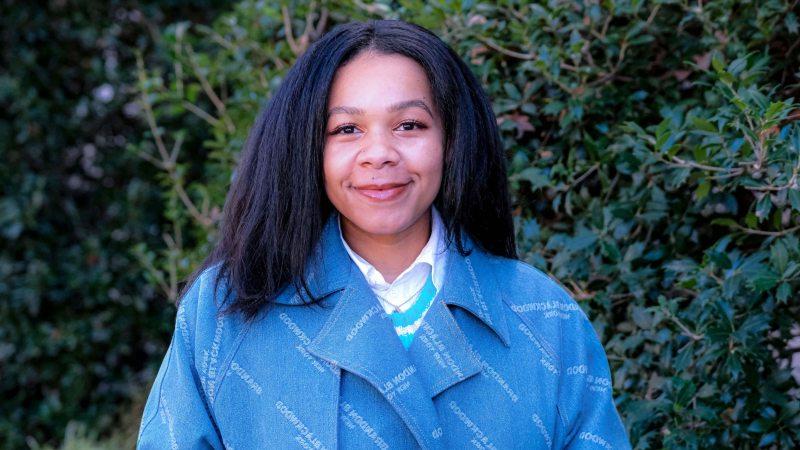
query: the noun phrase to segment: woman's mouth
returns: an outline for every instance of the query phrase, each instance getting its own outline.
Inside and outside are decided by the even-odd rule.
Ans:
[[[358,186],[354,186],[356,192],[373,201],[390,201],[395,199],[402,195],[408,188],[412,181],[410,181],[403,183],[392,183],[366,184]]]

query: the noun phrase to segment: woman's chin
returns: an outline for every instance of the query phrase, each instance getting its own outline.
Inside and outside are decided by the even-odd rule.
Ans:
[[[361,226],[357,225],[362,231],[368,234],[373,235],[389,236],[399,234],[408,228],[409,224],[401,220],[394,220],[383,218],[365,223]]]
[[[377,236],[388,236],[397,235],[407,231],[414,225],[413,214],[398,214],[398,211],[389,212],[387,211],[373,214],[369,214],[362,212],[356,216],[357,220],[353,221],[349,220],[351,224],[361,232],[367,234]]]

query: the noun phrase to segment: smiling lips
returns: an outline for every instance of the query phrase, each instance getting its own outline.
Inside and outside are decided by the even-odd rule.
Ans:
[[[371,184],[367,184],[359,186],[354,186],[354,188],[357,192],[371,200],[376,201],[389,201],[397,198],[406,191],[411,182],[410,181],[405,183],[393,183]]]

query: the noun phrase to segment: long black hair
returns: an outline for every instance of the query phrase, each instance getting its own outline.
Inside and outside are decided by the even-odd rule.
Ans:
[[[387,54],[400,54],[415,60],[426,72],[444,131],[444,164],[442,184],[434,203],[440,213],[449,238],[453,238],[461,255],[470,254],[461,237],[463,231],[481,248],[492,254],[517,259],[516,247],[508,193],[505,157],[495,119],[489,100],[469,68],[450,47],[425,28],[399,20],[372,20],[338,25],[321,37],[296,62],[251,128],[224,206],[219,240],[213,251],[189,278],[181,297],[204,270],[219,263],[213,290],[224,277],[235,298],[220,314],[242,313],[249,322],[269,305],[287,284],[291,283],[314,303],[319,300],[309,288],[304,272],[326,221],[334,209],[324,192],[322,162],[325,137],[327,104],[331,85],[336,70],[362,51],[369,50]]]

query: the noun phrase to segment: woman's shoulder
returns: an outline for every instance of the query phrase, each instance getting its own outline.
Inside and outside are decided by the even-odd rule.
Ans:
[[[229,288],[226,277],[221,274],[222,263],[216,263],[204,269],[192,280],[190,285],[180,299],[176,316],[175,328],[182,333],[188,347],[198,353],[201,359],[212,354],[216,356],[230,343],[240,335],[245,325],[239,314],[223,314],[223,308],[232,298],[233,293]]]
[[[188,281],[189,285],[180,298],[178,302],[178,316],[185,315],[191,316],[198,320],[202,316],[218,313],[219,305],[228,293],[229,295],[227,282],[224,277],[218,277],[220,274],[222,263],[218,262],[207,267]]]
[[[498,288],[498,292],[506,306],[506,316],[508,325],[536,344],[541,345],[552,357],[560,362],[564,356],[577,346],[596,345],[598,337],[587,315],[571,293],[561,282],[543,271],[522,260],[494,256],[490,258]]]
[[[515,312],[524,312],[548,310],[555,308],[565,308],[569,310],[582,310],[571,294],[561,282],[538,268],[522,260],[496,256],[492,256],[488,258],[498,283],[504,286],[503,293]]]

